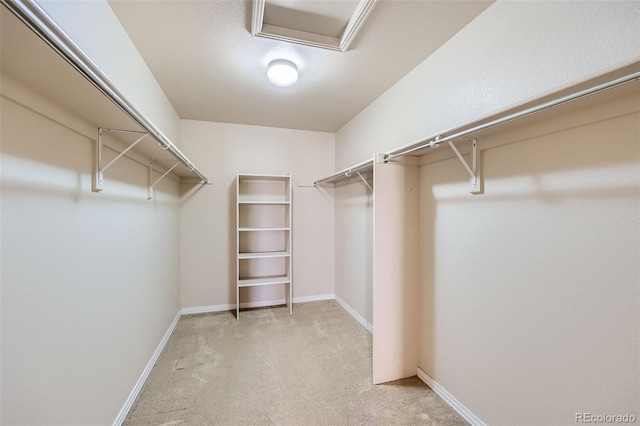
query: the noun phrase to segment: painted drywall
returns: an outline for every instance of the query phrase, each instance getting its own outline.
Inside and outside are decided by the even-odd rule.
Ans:
[[[632,414],[638,419],[640,394],[639,345],[640,328],[639,301],[640,255],[640,85],[591,100],[591,106],[547,115],[528,124],[481,138],[484,195],[471,195],[468,191],[468,176],[456,158],[438,161],[420,167],[420,233],[421,349],[419,366],[487,424],[576,424],[576,413]]]
[[[182,304],[184,308],[236,304],[236,206],[235,201],[237,173],[278,174],[291,174],[293,182],[293,299],[334,294],[334,202],[332,190],[322,190],[312,187],[314,181],[334,173],[334,135],[326,133],[188,120],[181,120],[180,142],[198,161],[199,167],[209,178],[212,185],[185,187],[181,205],[181,284]],[[266,288],[242,302],[256,302],[282,298],[277,289],[272,293]]]
[[[495,113],[542,95],[640,59],[640,2],[632,1],[600,2],[578,1],[497,1],[439,49],[337,132],[336,137],[336,167],[342,169],[369,158],[372,152],[384,152],[419,140],[445,130]]]
[[[335,294],[363,318],[368,324],[373,325],[373,193],[358,179],[335,187]],[[369,173],[366,177],[371,186],[374,181]]]
[[[486,424],[574,424],[576,412],[637,413],[638,389],[638,207],[638,116],[612,118],[609,107],[589,119],[593,126],[566,116],[546,116],[546,130],[537,122],[538,133],[527,137],[521,134],[501,140],[502,148],[480,139],[485,194],[470,196],[466,171],[450,153],[435,152],[420,170],[420,352],[418,365]],[[370,157],[372,152],[384,152],[465,123],[491,115],[639,60],[640,2],[516,2],[498,1],[336,133],[336,167],[341,170]],[[344,234],[338,245],[353,246],[358,235]],[[346,252],[345,265],[358,259]],[[337,208],[336,224],[346,220]],[[595,125],[608,116],[608,124]]]
[[[91,193],[91,175],[96,129],[3,75],[1,106],[1,260],[2,268],[1,331],[2,339],[0,424],[112,424],[179,309],[179,184],[169,179],[158,184],[154,201],[147,200],[147,168],[124,156],[105,173],[104,193]],[[105,160],[113,159],[114,152],[104,150]]]
[[[54,20],[108,77],[133,105],[173,142],[179,145],[178,137],[179,117],[155,78],[142,58],[106,0],[78,1],[41,1],[37,2]]]

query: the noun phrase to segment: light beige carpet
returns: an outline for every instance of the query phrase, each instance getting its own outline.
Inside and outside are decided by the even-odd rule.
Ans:
[[[292,317],[283,306],[241,312],[239,321],[230,312],[184,316],[180,320],[125,421],[125,425],[417,425],[465,425],[465,421],[416,377],[374,386],[371,379],[372,336],[334,301],[295,304]]]

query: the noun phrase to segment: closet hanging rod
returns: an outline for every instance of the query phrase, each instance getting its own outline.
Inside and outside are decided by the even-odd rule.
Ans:
[[[369,159],[362,162],[341,171],[337,172],[330,176],[316,181],[314,182],[314,186],[324,183],[329,183],[345,178],[349,177],[353,174],[364,170],[373,167],[373,159]]]
[[[544,110],[588,96],[605,90],[613,88],[640,78],[640,72],[636,72],[571,94],[542,103],[474,127],[443,137],[442,134],[450,132],[451,130],[437,134],[431,137],[425,138],[407,146],[413,146],[410,148],[399,148],[388,152],[384,154],[384,162],[386,163],[392,159],[408,155],[421,150],[428,148],[436,147],[445,142],[448,142],[468,136],[481,131],[530,115],[540,112]]]
[[[115,85],[106,75],[46,12],[34,1],[10,0],[0,0],[5,6],[82,75],[127,115],[148,133],[165,149],[169,152],[189,170],[195,174],[206,184],[208,180],[195,166],[144,114],[131,104]]]

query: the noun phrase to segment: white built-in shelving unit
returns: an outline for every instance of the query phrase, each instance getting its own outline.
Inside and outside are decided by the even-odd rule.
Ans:
[[[284,286],[284,298],[290,314],[292,313],[292,271],[291,246],[292,236],[292,214],[291,179],[290,175],[277,175],[245,174],[239,173],[237,177],[237,290],[237,318],[239,319],[241,299],[241,289],[260,286]]]

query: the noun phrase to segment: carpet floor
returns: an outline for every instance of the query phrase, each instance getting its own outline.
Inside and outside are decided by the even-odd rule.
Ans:
[[[296,304],[292,316],[284,306],[242,311],[238,321],[231,312],[182,316],[125,421],[125,425],[423,425],[467,425],[465,421],[420,380],[415,377],[379,385],[372,385],[372,336],[334,300]]]

